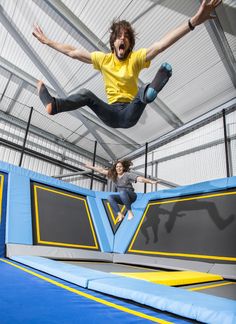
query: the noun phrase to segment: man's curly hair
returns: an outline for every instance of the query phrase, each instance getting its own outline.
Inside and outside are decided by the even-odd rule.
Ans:
[[[121,163],[124,169],[124,172],[128,172],[130,171],[130,167],[134,164],[129,160],[119,160],[117,161],[116,161],[108,171],[108,179],[109,177],[112,181],[116,181],[117,180],[117,176],[116,167],[118,163]]]
[[[114,43],[118,36],[121,31],[123,30],[126,32],[127,32],[130,44],[130,48],[129,51],[131,52],[133,49],[135,45],[135,32],[133,28],[129,22],[125,20],[113,20],[112,24],[110,28],[110,47],[112,52],[114,52]]]

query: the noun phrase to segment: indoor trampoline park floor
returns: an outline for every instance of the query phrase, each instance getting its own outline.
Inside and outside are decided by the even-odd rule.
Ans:
[[[200,291],[203,293],[216,296],[228,298],[236,300],[236,282],[231,280],[223,280],[222,276],[200,272],[190,271],[180,271],[153,269],[153,268],[113,263],[101,262],[93,262],[71,261],[66,261],[67,263],[105,272],[116,274],[122,276],[144,280],[155,283],[159,283],[171,286],[177,286],[183,289],[194,291]]]
[[[0,307],[0,324],[23,323],[38,323],[42,324],[47,323],[99,323],[139,323],[154,322],[162,324],[179,323],[197,323],[199,322],[178,316],[168,312],[162,312],[156,309],[132,301],[128,299],[124,299],[111,296],[112,294],[105,294],[70,283],[69,281],[60,279],[57,275],[51,276],[44,271],[40,271],[21,263],[7,259],[1,257],[0,262],[0,294],[1,298]],[[166,271],[143,267],[103,262],[66,261],[64,260],[59,262],[51,261],[66,266],[78,267],[88,272],[94,270],[105,273],[106,275],[113,274],[152,282],[153,283],[162,283],[166,285],[172,284],[179,287],[178,289],[184,290],[199,291],[205,294],[210,294],[232,300],[236,300],[236,287],[235,282],[228,280],[224,280],[215,275],[211,275],[189,271]]]

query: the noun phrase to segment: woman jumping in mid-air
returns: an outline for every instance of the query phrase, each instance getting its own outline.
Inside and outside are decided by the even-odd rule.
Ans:
[[[100,173],[106,176],[113,181],[118,192],[113,194],[108,197],[108,200],[115,213],[117,214],[119,223],[125,216],[122,214],[118,205],[120,204],[125,206],[128,212],[128,220],[131,220],[134,216],[131,209],[131,204],[136,200],[137,196],[132,185],[132,182],[139,182],[152,184],[156,184],[158,181],[153,180],[140,176],[135,175],[134,173],[130,172],[130,167],[132,164],[132,162],[127,160],[120,160],[113,164],[113,166],[109,169],[105,169],[101,167],[96,167],[86,163],[85,167]]]

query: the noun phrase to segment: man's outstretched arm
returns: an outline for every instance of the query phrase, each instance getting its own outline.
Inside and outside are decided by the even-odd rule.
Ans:
[[[92,64],[90,51],[89,53],[86,49],[78,49],[70,45],[66,44],[59,43],[52,40],[47,37],[42,30],[38,25],[34,25],[34,29],[32,34],[43,44],[45,44],[54,49],[74,59],[80,60],[81,61],[85,63]]]
[[[201,24],[210,19],[214,19],[216,17],[212,13],[215,9],[215,8],[221,4],[222,0],[209,0],[211,1],[204,0],[200,6],[196,14],[190,19],[184,23],[180,26],[168,33],[159,41],[153,44],[147,49],[147,53],[146,60],[147,61],[154,59],[160,52],[162,52],[176,42],[185,35],[195,28],[196,26]]]

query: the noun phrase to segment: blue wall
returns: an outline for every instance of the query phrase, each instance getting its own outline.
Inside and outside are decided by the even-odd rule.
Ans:
[[[138,194],[138,198],[132,207],[135,215],[134,219],[130,221],[125,218],[114,235],[101,199],[107,199],[109,192],[97,192],[86,189],[46,176],[2,162],[0,162],[0,172],[5,173],[2,206],[2,224],[0,229],[1,238],[3,237],[3,227],[5,227],[5,211],[6,213],[6,243],[25,244],[33,245],[31,194],[30,182],[34,181],[39,183],[86,196],[91,215],[102,252],[108,252],[125,253],[145,211],[147,205],[150,200],[155,200],[174,197],[225,190],[236,187],[236,177],[213,180],[192,185],[186,186],[144,194]],[[1,255],[3,248],[3,241],[1,240]]]

